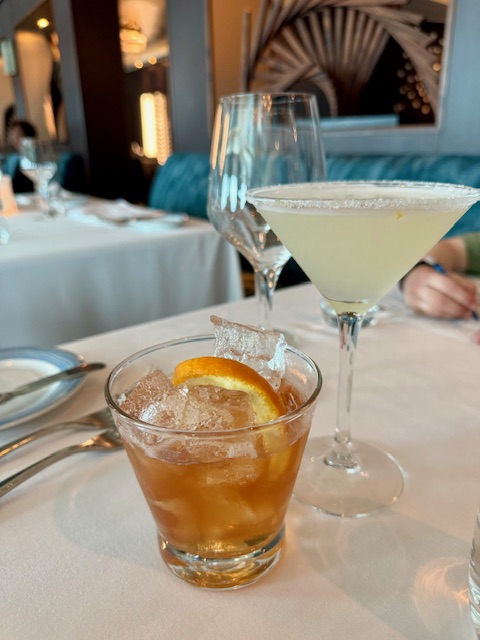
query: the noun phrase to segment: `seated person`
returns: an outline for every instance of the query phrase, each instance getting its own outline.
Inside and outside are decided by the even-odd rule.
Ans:
[[[30,192],[34,192],[34,187],[33,183],[28,177],[23,174],[18,166],[22,140],[27,137],[34,138],[38,135],[33,124],[25,120],[15,119],[10,122],[6,137],[8,146],[16,151],[14,154],[10,154],[10,158],[7,157],[5,169],[11,176],[13,189],[15,193]]]
[[[36,138],[37,134],[36,130],[33,124],[25,120],[15,119],[9,125],[7,136],[7,145],[13,147],[17,153],[21,153],[21,143],[24,137]]]
[[[443,240],[436,244],[428,253],[428,259],[440,264],[447,273],[442,274],[427,264],[421,262],[408,272],[400,284],[406,304],[418,313],[438,318],[471,318],[473,313],[478,313],[477,289],[475,283],[463,274],[480,275],[480,233],[473,233]]]

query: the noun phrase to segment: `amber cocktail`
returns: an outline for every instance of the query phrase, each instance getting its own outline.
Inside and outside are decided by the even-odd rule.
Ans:
[[[156,523],[161,555],[172,572],[190,583],[207,588],[236,588],[253,582],[275,565],[280,555],[284,537],[284,520],[311,423],[315,401],[321,388],[320,371],[308,356],[290,347],[285,350],[285,370],[278,382],[276,392],[285,404],[286,414],[265,424],[256,424],[246,416],[242,398],[223,414],[223,389],[217,392],[200,385],[196,387],[194,405],[182,410],[182,429],[178,428],[174,414],[178,415],[178,398],[167,389],[161,392],[164,404],[159,414],[155,409],[134,418],[135,407],[149,395],[163,373],[170,377],[179,361],[213,355],[215,341],[212,336],[201,336],[161,344],[138,353],[122,363],[113,371],[107,384],[107,399],[125,444],[127,453]],[[142,377],[146,386],[129,395],[130,391]],[[198,413],[197,398],[209,404]]]

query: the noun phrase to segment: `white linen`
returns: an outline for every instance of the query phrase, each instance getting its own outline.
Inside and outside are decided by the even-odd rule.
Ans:
[[[62,461],[8,494],[0,501],[1,635],[9,640],[91,638],[194,640],[316,640],[320,638],[367,640],[474,640],[467,604],[467,569],[470,544],[480,491],[480,347],[469,341],[475,323],[466,323],[449,335],[438,323],[401,316],[397,297],[393,316],[386,301],[376,326],[365,328],[360,336],[353,401],[353,437],[371,441],[391,452],[401,462],[407,478],[403,494],[393,507],[361,519],[344,519],[324,515],[292,500],[288,513],[286,549],[277,567],[253,586],[228,593],[205,591],[189,586],[171,574],[160,560],[152,518],[123,451],[109,454],[84,454]],[[295,336],[296,344],[316,359],[325,377],[311,436],[334,433],[338,340],[335,330],[320,325],[319,296],[310,284],[276,292],[274,322]],[[255,301],[250,299],[62,345],[90,360],[104,360],[110,368],[131,353],[161,340],[209,331],[209,312],[240,321],[255,321]],[[87,413],[104,406],[103,389],[107,371],[91,374],[80,391],[66,403],[34,423],[38,426]],[[87,434],[78,432],[33,445],[2,461],[2,478],[68,442],[83,440]],[[16,427],[12,433],[0,432],[0,443],[28,431],[29,427]]]
[[[7,245],[0,247],[0,348],[15,346],[50,346],[86,336],[201,308],[213,304],[240,299],[243,294],[238,256],[234,248],[221,237],[208,222],[192,218],[180,226],[147,222],[142,226],[104,224],[93,227],[69,216],[47,221],[39,214],[24,212],[8,219],[11,237]]]

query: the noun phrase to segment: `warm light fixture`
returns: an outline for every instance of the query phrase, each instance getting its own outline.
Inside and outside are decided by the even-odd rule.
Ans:
[[[159,92],[141,94],[140,100],[142,136],[142,140],[144,155],[148,158],[156,158],[159,164],[164,164],[172,152],[171,135],[167,99],[165,95]]]
[[[38,19],[36,24],[40,29],[44,29],[48,27],[49,25],[50,24],[48,19],[44,18],[39,18],[41,19]]]
[[[128,54],[139,54],[145,51],[147,44],[147,38],[141,31],[138,25],[134,22],[120,23],[120,43],[122,52]]]

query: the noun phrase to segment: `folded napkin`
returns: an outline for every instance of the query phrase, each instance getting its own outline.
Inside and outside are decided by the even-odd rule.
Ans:
[[[170,214],[164,211],[152,209],[145,206],[139,206],[131,204],[125,200],[121,199],[111,201],[91,204],[83,207],[81,213],[87,218],[99,220],[106,223],[118,225],[124,225],[142,223],[158,223],[172,225],[178,225],[182,224],[188,220],[187,214]]]

